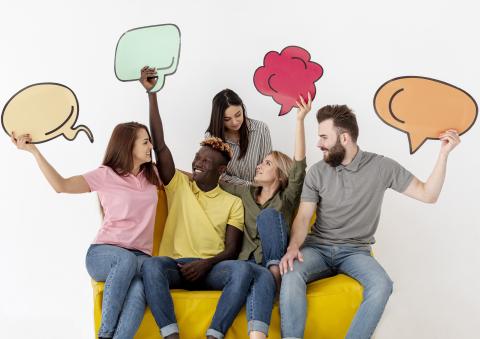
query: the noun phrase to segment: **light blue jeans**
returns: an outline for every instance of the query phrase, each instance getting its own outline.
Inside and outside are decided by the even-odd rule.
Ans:
[[[138,251],[125,249],[114,245],[92,244],[87,252],[86,261],[87,270],[93,280],[105,282],[102,304],[102,318],[98,336],[102,338],[131,339],[133,338],[143,318],[146,302],[140,270],[145,259],[149,258],[148,254]]]
[[[371,337],[380,319],[393,288],[393,283],[385,271],[371,255],[370,247],[318,245],[309,244],[301,249],[304,259],[303,263],[295,259],[293,271],[287,273],[283,276],[280,297],[280,305],[282,338],[303,338],[306,319],[306,284],[313,281],[340,273],[344,273],[358,281],[363,287],[363,300],[351,324],[346,339],[366,339]]]

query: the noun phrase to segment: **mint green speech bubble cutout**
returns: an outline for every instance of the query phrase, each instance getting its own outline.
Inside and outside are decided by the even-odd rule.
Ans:
[[[180,30],[175,24],[164,24],[142,27],[133,29],[126,32],[121,36],[117,44],[115,56],[115,75],[121,81],[132,81],[140,79],[140,71],[142,67],[147,66],[156,68],[158,77],[157,83],[149,92],[156,92],[163,88],[165,80],[165,76],[173,74],[177,69],[180,50]]]

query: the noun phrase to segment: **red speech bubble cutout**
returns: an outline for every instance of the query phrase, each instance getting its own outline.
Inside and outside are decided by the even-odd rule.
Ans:
[[[272,97],[275,102],[281,105],[279,116],[285,115],[294,107],[295,107],[300,95],[307,101],[309,91],[313,100],[316,94],[315,82],[319,80],[323,74],[323,70],[322,66],[314,62],[310,61],[311,56],[309,52],[302,48],[297,46],[290,46],[285,48],[279,53],[275,51],[271,51],[266,54],[264,58],[263,66],[257,68],[254,74],[254,84],[256,88],[261,94]]]

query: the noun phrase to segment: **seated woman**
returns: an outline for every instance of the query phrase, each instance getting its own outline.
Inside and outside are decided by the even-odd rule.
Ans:
[[[133,338],[142,320],[146,305],[140,271],[143,261],[151,256],[153,248],[153,232],[158,197],[157,190],[161,184],[153,164],[151,154],[152,148],[151,139],[146,126],[134,122],[118,124],[113,131],[101,166],[90,172],[64,179],[46,160],[31,140],[29,134],[17,136],[12,132],[11,140],[17,148],[31,153],[49,184],[59,193],[83,193],[97,191],[104,214],[103,223],[93,243],[87,251],[86,260],[87,271],[94,280],[106,282],[103,294],[101,323],[98,334],[98,338]]]
[[[254,280],[247,301],[247,314],[249,334],[251,338],[264,338],[268,335],[268,331],[275,294],[275,288],[279,292],[281,278],[279,268],[279,263],[286,250],[289,230],[299,203],[303,182],[306,172],[304,118],[311,109],[311,98],[309,94],[307,104],[301,96],[298,105],[295,138],[295,151],[293,160],[282,152],[276,151],[270,152],[256,168],[256,173],[252,187],[223,182],[220,186],[225,190],[241,198],[245,208],[245,228],[242,249],[239,256],[239,260],[249,260],[254,270]]]
[[[272,149],[269,129],[264,122],[247,118],[245,107],[240,97],[233,91],[229,89],[225,89],[215,95],[212,102],[212,110],[210,124],[206,132],[206,136],[213,136],[218,137],[230,144],[233,151],[233,157],[228,164],[226,173],[222,175],[222,180],[230,183],[244,185],[250,185],[255,175],[255,168],[265,157]]]

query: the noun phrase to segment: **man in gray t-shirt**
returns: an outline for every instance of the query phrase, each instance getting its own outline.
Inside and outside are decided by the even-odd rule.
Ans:
[[[384,193],[389,188],[413,198],[428,203],[433,203],[437,200],[444,182],[448,156],[451,150],[457,146],[460,141],[457,131],[449,130],[439,135],[442,144],[438,160],[427,182],[422,182],[395,161],[383,156],[363,151],[357,146],[358,127],[354,113],[345,105],[339,105],[322,107],[317,114],[319,141],[317,146],[323,151],[324,159],[311,167],[305,178],[299,210],[292,226],[291,238],[287,252],[281,261],[280,268],[283,278],[280,296],[280,303],[282,338],[303,338],[306,316],[306,306],[305,285],[312,281],[338,273],[343,273],[357,280],[363,287],[363,300],[353,319],[346,338],[370,338],[380,319],[392,290],[392,282],[386,272],[371,255],[370,245],[374,243],[374,234],[378,226]],[[316,220],[311,233],[307,235],[310,221],[316,210]]]

